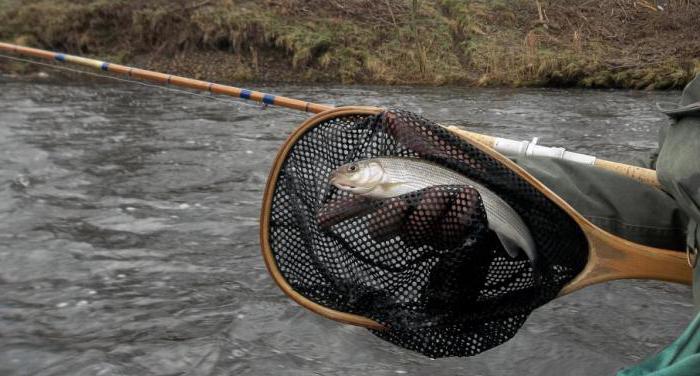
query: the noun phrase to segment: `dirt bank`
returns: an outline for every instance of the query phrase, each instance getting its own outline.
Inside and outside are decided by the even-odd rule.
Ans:
[[[443,0],[257,0],[134,0],[130,1],[0,0],[0,39],[222,82],[244,81],[327,82],[387,84],[445,84],[523,86],[571,86],[661,89],[681,87],[700,71],[700,39],[697,35],[697,21],[700,17],[700,2],[696,0],[610,0],[588,1],[485,0],[479,1]],[[0,59],[0,69],[9,70],[25,69],[19,65]]]

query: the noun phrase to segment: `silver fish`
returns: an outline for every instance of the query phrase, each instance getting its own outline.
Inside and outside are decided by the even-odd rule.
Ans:
[[[479,192],[486,212],[489,228],[495,232],[504,247],[511,257],[516,257],[521,248],[534,264],[537,256],[534,241],[527,226],[513,208],[496,194],[484,186],[460,174],[436,164],[411,158],[395,157],[381,157],[345,164],[332,172],[330,180],[331,184],[342,190],[368,197],[379,198],[390,198],[437,185],[469,185]]]

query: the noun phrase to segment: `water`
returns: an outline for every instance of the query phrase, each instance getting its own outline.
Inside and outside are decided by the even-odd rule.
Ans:
[[[303,310],[286,298],[267,275],[258,246],[258,217],[262,192],[272,159],[285,138],[306,116],[290,111],[273,111],[113,82],[34,81],[0,77],[0,371],[1,375],[310,375],[429,375],[605,375],[651,354],[672,341],[691,319],[690,288],[665,283],[624,281],[595,286],[557,300],[534,312],[514,340],[476,357],[432,360],[380,341],[364,329],[338,324]],[[657,129],[668,121],[652,106],[657,101],[675,101],[680,94],[627,91],[455,89],[443,88],[321,87],[276,86],[264,90],[324,103],[400,106],[443,122],[469,126],[480,132],[525,140],[538,135],[542,144],[567,146],[572,150],[617,160],[643,159],[655,146]]]

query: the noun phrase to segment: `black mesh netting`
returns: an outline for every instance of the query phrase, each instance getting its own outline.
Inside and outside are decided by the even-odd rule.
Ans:
[[[561,288],[582,270],[587,260],[588,250],[584,235],[576,223],[561,209],[503,164],[436,124],[407,111],[391,110],[376,116],[357,115],[335,118],[310,127],[289,150],[275,185],[270,216],[269,244],[280,272],[295,291],[317,303],[336,310],[365,316],[385,325],[387,329],[375,334],[398,345],[434,357],[473,355],[503,343],[517,332],[531,311],[556,297]],[[496,237],[487,227],[486,217],[478,192],[469,186],[440,186],[385,200],[371,200],[340,191],[329,184],[329,174],[345,163],[380,156],[398,156],[418,158],[440,164],[483,184],[507,201],[521,216],[532,232],[539,256],[536,274],[525,255],[513,259],[505,252]]]

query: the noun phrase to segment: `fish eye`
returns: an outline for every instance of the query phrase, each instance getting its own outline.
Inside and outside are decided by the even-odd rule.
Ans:
[[[348,171],[353,172],[357,171],[358,168],[356,164],[354,164],[349,166]]]

